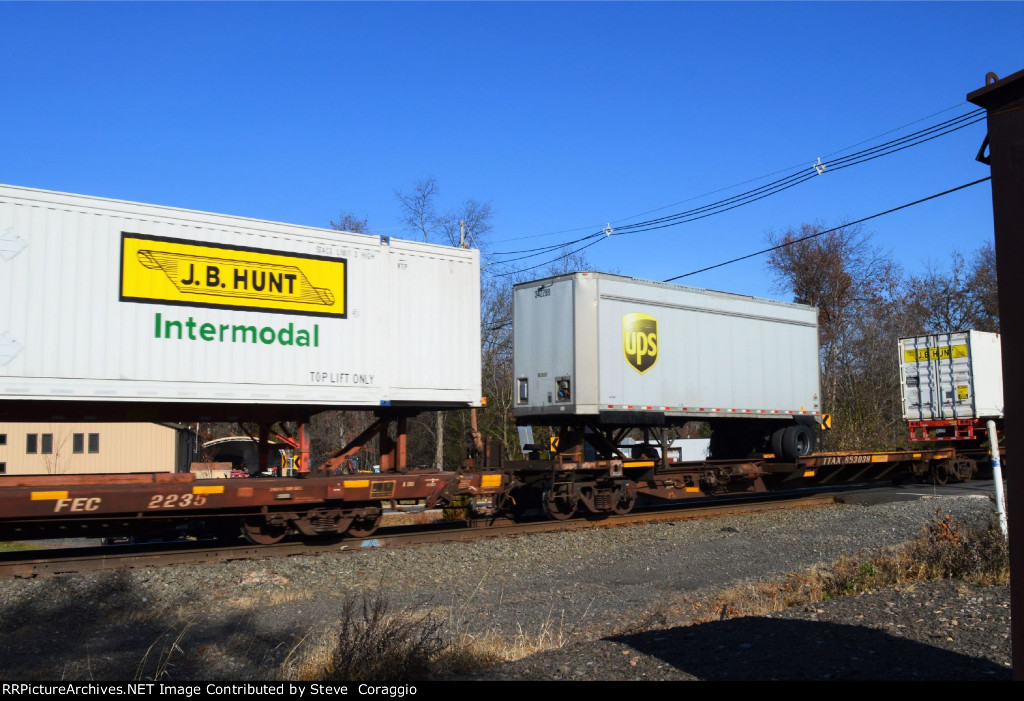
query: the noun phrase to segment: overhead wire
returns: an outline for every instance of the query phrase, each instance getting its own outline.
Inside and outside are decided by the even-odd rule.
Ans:
[[[642,216],[674,207],[737,187],[768,178],[794,169],[803,167],[805,163],[799,163],[794,165],[751,178],[706,192],[695,194],[689,198],[617,219],[612,219],[608,224],[615,224]],[[830,152],[821,158],[827,159],[850,149],[894,133],[951,111],[966,104],[966,100],[949,106],[931,114],[911,121],[857,142]],[[577,231],[587,231],[597,228],[601,224],[594,224],[590,226],[582,226],[543,233],[533,233],[523,236],[517,236],[499,239],[496,243],[514,242],[512,240],[524,240],[528,238],[538,238]]]
[[[831,171],[840,170],[904,150],[954,132],[984,119],[984,110],[977,110],[975,113],[954,118],[946,122],[853,154],[827,163],[822,163],[820,172],[810,165],[803,171],[778,180],[761,187],[709,205],[645,222],[620,227],[615,233],[631,233],[636,230],[650,230],[640,228],[668,221],[683,220],[690,221],[700,218],[690,216],[714,208],[726,211],[735,208],[732,204],[739,200],[744,204],[762,199],[765,194],[774,194]]]
[[[795,168],[805,168],[804,163],[800,163],[704,193],[635,214],[612,220],[608,224],[615,224],[691,201],[719,193],[791,170]],[[827,158],[844,152],[906,128],[958,108],[967,103],[962,102],[924,116],[863,140],[829,153],[821,158]],[[534,234],[498,240],[495,243],[530,239],[596,229],[601,225],[593,225],[566,229],[538,234]],[[976,114],[982,110],[975,110]]]
[[[918,131],[820,165],[821,171],[815,169],[819,164],[804,167],[799,171],[756,188],[712,203],[662,217],[617,227],[613,235],[653,230],[700,219],[760,200],[767,196],[778,193],[825,173],[856,165],[927,142],[971,125],[984,118],[984,110],[979,109],[958,116]],[[504,259],[506,263],[533,257],[584,241],[606,235],[609,230],[605,229],[573,240],[535,248],[513,251],[491,252],[491,256],[518,255],[518,258]]]
[[[592,246],[609,237],[646,232],[687,223],[725,212],[752,203],[796,186],[827,172],[839,170],[883,157],[952,133],[984,119],[984,110],[978,109],[875,146],[861,150],[830,162],[816,164],[762,186],[710,204],[662,217],[623,226],[616,229],[607,228],[573,240],[536,248],[489,254],[494,255],[519,254],[518,257],[487,264],[491,267],[536,257],[556,251],[562,251],[558,256],[545,262],[495,275],[507,276],[540,268]],[[563,251],[566,247],[585,242],[589,242],[571,251]]]
[[[717,264],[665,279],[664,282],[671,282],[715,269],[774,251],[834,232],[840,229],[858,224],[920,204],[979,184],[986,181],[991,180],[991,175],[983,178],[887,210],[852,221],[844,223],[835,227],[785,242],[784,243],[731,259]]]

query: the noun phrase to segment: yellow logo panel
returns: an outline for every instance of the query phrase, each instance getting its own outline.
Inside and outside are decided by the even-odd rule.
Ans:
[[[626,360],[636,371],[642,374],[646,372],[655,365],[658,355],[658,322],[656,318],[642,313],[631,313],[623,316],[623,349]]]
[[[952,346],[945,346],[929,348],[913,349],[906,349],[904,352],[904,362],[920,362],[939,359],[964,358],[968,357],[968,348],[966,344]]]
[[[120,301],[125,301],[341,317],[347,317],[346,297],[347,260],[283,253],[122,232]]]

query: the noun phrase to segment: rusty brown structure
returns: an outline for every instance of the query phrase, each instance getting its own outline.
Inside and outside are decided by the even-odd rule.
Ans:
[[[991,168],[994,228],[1002,343],[1003,347],[1012,350],[1003,355],[1003,372],[1006,434],[1012,440],[1024,430],[1024,377],[1013,350],[1024,345],[1024,280],[1019,271],[1024,252],[1021,234],[1024,229],[1024,131],[1024,69],[1002,79],[990,73],[983,87],[968,94],[967,100],[987,110],[988,133],[976,158]],[[1024,681],[1024,622],[1020,614],[1024,609],[1024,523],[1019,519],[1009,519],[1009,539],[1011,558],[1011,590],[1013,678]],[[1019,505],[1024,499],[1024,484],[1019,480],[1008,480],[1008,500]]]
[[[500,479],[446,472],[408,470],[403,472],[346,474],[303,478],[199,479],[193,474],[141,473],[118,475],[0,477],[0,540],[81,537],[166,537],[170,534],[235,537],[240,533],[254,544],[274,544],[292,532],[308,537],[346,535],[358,538],[369,537],[378,526],[385,504],[395,500],[422,500],[428,508],[451,501],[456,494],[494,493],[501,488]]]
[[[649,450],[639,457],[627,457],[617,445],[617,434],[597,430],[563,431],[558,452],[532,450],[528,460],[505,460],[497,443],[479,446],[476,435],[469,436],[470,456],[459,471],[440,471],[406,465],[405,436],[408,414],[404,410],[385,413],[368,429],[316,469],[289,477],[198,479],[195,474],[45,475],[0,477],[0,540],[79,537],[155,539],[177,536],[209,536],[230,540],[240,535],[255,545],[272,545],[290,536],[367,538],[376,531],[386,506],[412,499],[428,508],[459,503],[474,515],[542,513],[555,520],[566,520],[578,514],[593,518],[628,514],[641,498],[650,503],[883,480],[926,479],[939,483],[973,478],[979,456],[950,448],[882,453],[817,453],[789,463],[769,454],[732,460],[670,462]],[[380,441],[382,459],[379,471],[353,471],[347,459],[375,437]]]

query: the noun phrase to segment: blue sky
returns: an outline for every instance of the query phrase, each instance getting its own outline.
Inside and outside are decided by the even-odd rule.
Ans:
[[[769,178],[722,190],[763,175],[799,166],[935,113],[941,113],[857,148],[861,149],[972,110],[963,100],[992,70],[1002,77],[1024,68],[1024,3],[685,3],[17,3],[0,2],[0,182],[323,227],[343,210],[368,218],[373,231],[406,238],[395,194],[430,174],[441,184],[440,208],[454,208],[467,198],[491,202],[496,214],[489,249],[506,251],[557,243],[601,228],[700,206],[768,182]],[[832,225],[885,210],[984,177],[989,169],[973,160],[986,130],[983,122],[920,146],[823,176],[774,196],[700,221],[649,233],[609,238],[587,250],[594,266],[644,278],[664,279],[765,247],[767,234],[814,221]],[[869,222],[864,226],[911,272],[946,263],[954,248],[968,254],[992,238],[991,188],[984,184]],[[778,298],[761,258],[685,279],[685,284]]]

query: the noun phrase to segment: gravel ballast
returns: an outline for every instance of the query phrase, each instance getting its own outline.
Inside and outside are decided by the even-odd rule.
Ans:
[[[463,679],[1009,679],[1009,587],[971,587],[955,581],[928,582],[838,599],[772,614],[689,625],[658,626],[686,598],[760,580],[769,580],[849,555],[910,541],[941,512],[979,527],[989,521],[992,506],[985,496],[939,496],[871,505],[847,504],[705,520],[590,529],[386,550],[375,549],[214,565],[178,566],[5,582],[0,589],[3,647],[0,675],[4,680],[67,679],[277,679],[306,642],[336,622],[341,601],[347,596],[381,592],[395,611],[407,606],[441,617],[461,639],[546,640],[560,647],[459,676]]]

